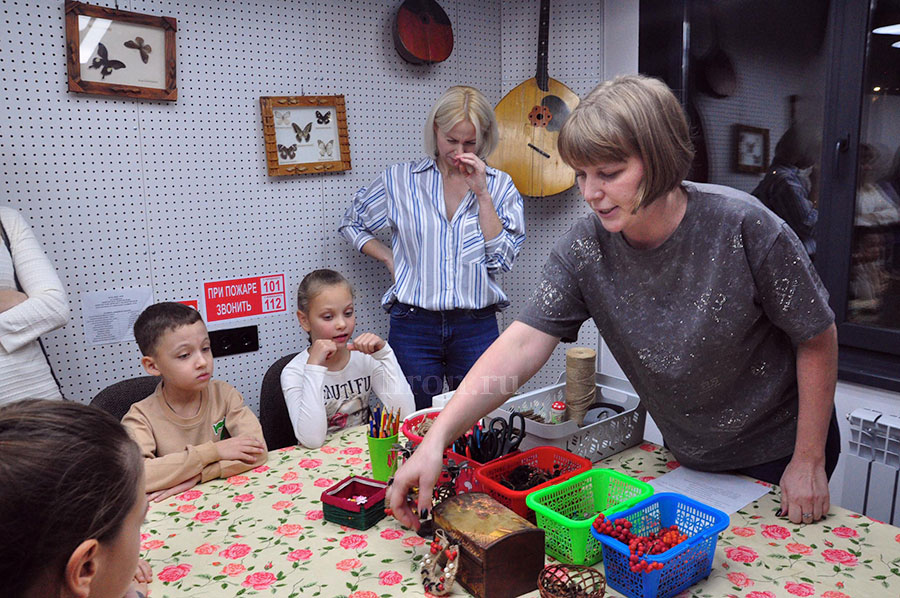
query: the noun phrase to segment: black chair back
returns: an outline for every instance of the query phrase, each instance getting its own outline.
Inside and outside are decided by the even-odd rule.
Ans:
[[[263,379],[260,394],[260,421],[268,449],[273,450],[297,444],[286,405],[281,385],[280,378],[283,369],[298,353],[294,353],[281,358],[269,367]]]
[[[116,419],[121,420],[128,411],[132,404],[150,396],[155,390],[160,381],[159,377],[147,375],[133,378],[114,383],[102,390],[91,400],[90,404],[96,406],[113,415]]]

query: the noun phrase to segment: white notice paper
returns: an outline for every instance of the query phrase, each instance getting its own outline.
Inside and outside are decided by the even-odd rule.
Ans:
[[[133,324],[142,311],[154,302],[152,288],[133,288],[124,290],[90,292],[82,294],[82,309],[85,334],[90,344],[99,345],[112,343],[134,341]]]
[[[769,492],[768,487],[741,476],[729,474],[701,472],[682,466],[658,478],[648,481],[657,492],[673,492],[682,494],[707,505],[718,509],[730,515]]]

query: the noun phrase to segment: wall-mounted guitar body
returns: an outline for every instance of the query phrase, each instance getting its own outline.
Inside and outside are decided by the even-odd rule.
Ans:
[[[450,56],[453,48],[453,35],[451,23],[447,15],[434,0],[405,0],[399,8],[393,24],[393,35],[396,50],[404,60],[413,64],[431,64],[444,61]]]
[[[525,81],[509,92],[495,107],[495,114],[499,124],[500,142],[489,158],[490,165],[510,174],[517,188],[523,195],[541,197],[559,193],[574,186],[574,171],[560,159],[557,148],[557,141],[562,124],[579,102],[578,96],[563,84],[548,76],[549,0],[541,0],[537,71],[535,77]]]

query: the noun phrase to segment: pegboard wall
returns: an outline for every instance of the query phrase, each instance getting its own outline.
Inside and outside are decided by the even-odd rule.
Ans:
[[[507,90],[535,73],[539,1],[440,0],[454,28],[455,48],[449,60],[429,67],[406,64],[394,50],[390,28],[399,0],[120,0],[119,9],[177,18],[178,102],[168,103],[67,93],[63,0],[3,0],[0,78],[4,89],[0,162],[4,179],[3,202],[23,212],[64,282],[73,314],[67,326],[43,338],[67,398],[86,402],[108,384],[143,373],[135,343],[90,346],[84,335],[81,296],[89,291],[152,287],[155,300],[202,299],[202,281],[285,272],[289,298],[305,273],[324,266],[339,269],[353,282],[357,295],[357,329],[387,336],[389,320],[378,304],[390,276],[380,264],[355,252],[337,232],[338,223],[354,192],[394,162],[421,157],[422,124],[433,101],[453,84],[474,84],[495,104]],[[346,99],[352,168],[348,173],[272,178],[266,172],[258,97],[265,95],[306,95],[343,94]],[[562,0],[552,3],[550,73],[581,96],[601,80],[603,2]],[[514,305],[500,317],[503,327],[509,324],[527,296],[555,239],[586,211],[576,191],[544,199],[526,199],[528,238],[513,271],[501,280]],[[305,349],[306,339],[291,312],[212,324],[211,329],[258,324],[260,351],[216,359],[216,376],[235,385],[257,411],[260,383],[268,366],[283,355]],[[563,364],[561,349],[530,385],[554,382]],[[596,347],[596,330],[588,323],[578,343]],[[114,6],[112,1],[96,0],[95,5]]]

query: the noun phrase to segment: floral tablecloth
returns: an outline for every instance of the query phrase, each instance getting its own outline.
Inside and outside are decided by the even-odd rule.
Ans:
[[[272,451],[267,464],[243,475],[207,483],[151,507],[142,533],[142,555],[153,566],[152,598],[248,596],[377,598],[423,594],[417,568],[427,548],[424,540],[389,517],[364,532],[324,521],[320,498],[322,491],[349,475],[366,475],[370,471],[363,427],[332,436],[323,448],[312,450],[295,447]],[[795,525],[774,515],[779,505],[774,491],[731,516],[731,525],[719,538],[712,574],[681,596],[760,598],[811,596],[826,598],[875,598],[900,596],[900,530],[834,506],[826,521],[811,525]],[[647,443],[616,455],[600,464],[646,480],[679,466],[665,449]],[[466,595],[457,585],[454,595]]]

